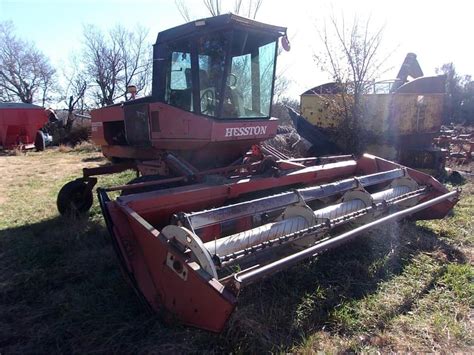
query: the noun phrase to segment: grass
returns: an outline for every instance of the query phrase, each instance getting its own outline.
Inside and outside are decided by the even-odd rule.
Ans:
[[[0,156],[0,349],[0,353],[59,353],[82,352],[117,353],[194,352],[312,352],[321,350],[326,352],[379,351],[472,351],[473,328],[470,319],[474,302],[472,255],[473,245],[474,182],[463,185],[463,197],[449,218],[439,221],[407,222],[386,227],[244,290],[239,300],[239,306],[221,335],[178,325],[165,325],[156,315],[146,313],[131,289],[123,281],[96,201],[88,219],[63,219],[58,216],[55,205],[56,194],[64,183],[78,176],[82,167],[104,163],[100,155],[94,148],[84,146],[77,149],[58,149],[20,155]],[[134,178],[132,172],[98,179],[100,186],[122,183]]]

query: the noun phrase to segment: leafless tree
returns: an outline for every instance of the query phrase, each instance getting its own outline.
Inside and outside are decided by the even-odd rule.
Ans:
[[[82,69],[80,61],[78,57],[73,55],[70,58],[69,62],[63,72],[63,76],[66,82],[62,98],[67,106],[68,114],[66,125],[66,131],[68,132],[71,130],[75,117],[74,111],[78,109],[82,115],[84,112],[86,92],[89,86],[88,83],[88,78],[86,74]]]
[[[56,70],[52,68],[52,67],[48,65],[44,65],[39,70],[39,78],[40,76],[39,88],[41,92],[41,103],[44,108],[47,102],[51,102],[53,100],[51,96],[47,96],[50,94],[57,91],[57,83],[55,74]]]
[[[70,89],[70,94],[68,100],[68,110],[71,114],[79,105],[79,111],[82,115],[84,112],[85,100],[85,96],[88,86],[86,78],[79,74],[78,75],[70,79],[69,83]]]
[[[243,0],[235,0],[234,7],[234,13],[245,16],[249,18],[256,19],[258,13],[263,3],[263,0],[249,0],[244,2]]]
[[[274,85],[274,102],[279,102],[283,100],[288,98],[285,97],[286,92],[287,94],[287,89],[290,85],[292,81],[286,76],[281,72],[277,72],[276,75]]]
[[[382,47],[384,27],[373,27],[370,17],[364,20],[356,16],[349,23],[343,14],[339,19],[333,14],[321,26],[317,27],[317,33],[322,46],[321,52],[316,54],[314,58],[320,68],[331,75],[340,93],[342,106],[338,108],[343,117],[343,124],[340,131],[347,136],[346,142],[357,150],[363,149],[363,142],[360,124],[361,119],[364,114],[362,96],[373,82],[382,72],[388,56],[382,56],[381,45]]]
[[[175,4],[182,17],[186,22],[190,22],[192,21],[192,17],[190,16],[189,9],[184,0],[175,0]]]
[[[445,112],[444,119],[445,123],[449,123],[456,122],[456,123],[467,122],[472,124],[474,121],[474,84],[470,75],[462,75],[457,72],[455,66],[452,62],[443,64],[440,68],[436,68],[436,74],[445,74],[446,78]]]
[[[136,31],[130,31],[117,24],[109,33],[105,33],[94,27],[84,28],[84,40],[83,63],[90,83],[95,85],[91,85],[96,102],[101,105],[109,105],[119,98],[127,99],[127,86],[134,84],[137,88],[137,94],[148,89],[149,76],[151,71],[151,49],[146,42],[147,31],[142,27],[138,27]]]
[[[24,103],[42,102],[43,106],[48,99],[48,95],[55,84],[55,71],[51,65],[48,58],[42,53],[31,43],[23,40],[17,37],[14,32],[14,28],[12,22],[2,22],[0,25],[0,101],[15,101],[19,100]]]
[[[221,0],[203,0],[203,3],[206,8],[212,16],[217,16],[221,14],[221,10],[222,8],[221,4]]]
[[[231,12],[235,14],[244,16],[250,18],[255,19],[262,5],[263,0],[234,0],[233,6],[227,7],[222,6],[222,0],[202,0],[203,5],[207,12],[212,16],[217,16],[227,12]],[[185,0],[175,0],[175,4],[178,10],[183,18],[186,22],[190,22],[193,18],[190,13],[189,8]],[[230,1],[227,1],[226,4],[230,4]]]

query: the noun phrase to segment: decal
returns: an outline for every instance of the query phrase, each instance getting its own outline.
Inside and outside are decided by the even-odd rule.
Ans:
[[[249,136],[253,136],[264,135],[266,134],[267,126],[254,126],[250,127],[230,127],[225,129],[225,137],[230,137]]]

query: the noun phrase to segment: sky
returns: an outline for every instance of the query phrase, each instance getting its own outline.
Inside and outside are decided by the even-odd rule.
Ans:
[[[386,66],[388,70],[381,79],[394,78],[407,52],[415,52],[425,75],[435,75],[435,69],[445,63],[453,62],[458,73],[474,75],[474,46],[472,42],[474,5],[470,1],[452,0],[448,1],[398,0],[394,1],[349,0],[265,0],[256,19],[262,22],[287,27],[292,49],[279,55],[278,70],[291,80],[287,95],[296,98],[307,89],[330,81],[330,76],[315,64],[313,55],[321,51],[321,45],[318,41],[316,29],[332,14],[350,19],[356,16],[363,19],[370,17],[374,30],[385,25],[382,55],[389,55]],[[17,35],[32,42],[49,57],[60,74],[67,64],[71,53],[80,51],[84,26],[94,25],[106,30],[118,23],[132,30],[139,24],[149,29],[150,50],[158,32],[185,23],[172,0],[0,0],[0,21],[11,20],[15,26]],[[186,0],[192,18],[209,17],[200,0]],[[223,6],[230,9],[235,0],[222,0]]]

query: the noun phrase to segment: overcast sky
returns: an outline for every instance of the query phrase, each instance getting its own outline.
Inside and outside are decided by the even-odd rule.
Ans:
[[[315,29],[331,13],[342,14],[349,19],[355,15],[365,18],[370,15],[375,28],[385,23],[384,53],[392,53],[387,64],[391,69],[382,79],[395,77],[407,52],[415,52],[425,75],[435,74],[435,68],[452,61],[460,74],[474,74],[474,51],[472,23],[474,5],[468,1],[453,0],[449,1],[433,1],[399,0],[395,1],[347,0],[329,1],[305,0],[264,0],[257,19],[263,22],[287,27],[291,43],[291,51],[283,53],[279,58],[278,66],[293,82],[289,90],[289,95],[295,97],[310,88],[328,81],[329,77],[316,66],[312,58],[319,46]],[[18,35],[34,42],[51,60],[58,69],[67,63],[70,52],[80,50],[83,26],[91,24],[107,29],[119,23],[131,29],[139,23],[148,28],[150,45],[154,42],[159,31],[184,23],[173,0],[62,0],[0,0],[0,20],[13,20]],[[209,16],[202,7],[202,0],[187,0],[191,15],[196,18]],[[223,4],[229,8],[235,0],[223,0]]]

